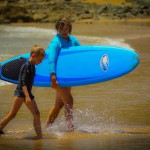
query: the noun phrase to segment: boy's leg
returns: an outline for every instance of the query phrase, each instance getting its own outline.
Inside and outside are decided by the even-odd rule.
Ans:
[[[0,124],[0,131],[4,130],[3,129],[9,122],[10,121],[14,118],[15,118],[16,115],[21,106],[24,101],[24,99],[19,97],[14,97],[13,103],[12,104],[11,109],[8,115],[5,116],[2,120]]]
[[[38,138],[42,138],[41,126],[40,117],[40,112],[39,111],[36,103],[35,100],[32,100],[31,106],[30,104],[29,106],[25,105],[28,107],[32,114],[34,118],[34,120],[33,124]]]
[[[57,117],[61,109],[64,105],[64,103],[63,103],[61,98],[57,96],[59,95],[56,93],[56,98],[55,102],[48,115],[48,117],[46,123],[46,127],[50,126],[48,125],[52,125],[52,124]]]

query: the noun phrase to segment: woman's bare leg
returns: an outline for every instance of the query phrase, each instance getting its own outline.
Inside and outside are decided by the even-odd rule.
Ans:
[[[58,115],[61,109],[64,105],[64,104],[61,99],[60,97],[59,99],[57,92],[56,95],[56,99],[54,104],[49,113],[46,123],[46,127],[50,126],[50,124],[51,126],[53,122],[54,122]]]
[[[62,100],[63,104],[64,102],[65,114],[67,122],[68,129],[71,131],[74,130],[73,115],[73,98],[71,94],[71,88],[58,88],[57,91],[58,95]]]
[[[51,125],[57,117],[60,111],[63,106],[65,107],[65,114],[67,122],[68,128],[70,130],[74,130],[73,115],[73,98],[71,94],[71,88],[60,88],[59,86],[56,90],[56,98],[55,103],[49,113],[46,123],[46,127],[48,127],[48,125]]]

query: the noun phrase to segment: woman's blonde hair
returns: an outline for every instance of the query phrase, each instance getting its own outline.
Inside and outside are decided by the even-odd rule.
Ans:
[[[55,25],[56,30],[58,31],[59,29],[63,29],[64,25],[67,24],[69,28],[69,34],[71,34],[72,30],[72,26],[70,21],[69,18],[61,17],[63,18],[58,19],[58,20]]]
[[[34,54],[38,57],[39,56],[45,57],[45,55],[46,55],[44,50],[41,46],[37,45],[34,45],[31,50],[30,55],[30,57],[33,53]]]

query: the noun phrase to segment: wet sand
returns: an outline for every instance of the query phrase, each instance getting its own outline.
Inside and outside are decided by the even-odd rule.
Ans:
[[[139,53],[141,61],[138,67],[131,73],[123,77],[107,82],[80,87],[75,87],[71,90],[74,97],[74,115],[78,131],[72,133],[66,132],[66,127],[62,111],[55,124],[54,132],[48,132],[43,129],[43,134],[44,136],[42,140],[35,140],[35,134],[32,125],[32,117],[25,107],[23,106],[15,119],[5,128],[6,134],[0,137],[0,149],[5,150],[33,149],[38,150],[54,149],[69,150],[78,150],[82,149],[93,150],[97,150],[101,149],[106,150],[148,150],[150,147],[150,122],[149,118],[150,114],[149,108],[150,90],[149,82],[150,84],[150,54],[149,50],[150,34],[149,24],[145,24],[140,22],[136,23],[122,23],[110,22],[108,23],[105,22],[101,23],[77,23],[73,24],[73,34],[77,35],[81,35],[109,37],[123,40]],[[44,125],[49,109],[53,104],[55,93],[51,88],[38,88],[34,88],[34,92],[37,98],[37,102],[41,113],[42,126],[44,127]],[[0,87],[0,118],[8,113],[11,103],[15,87],[11,85]],[[54,25],[52,24],[37,24],[34,26],[47,28]],[[92,130],[88,130],[90,123],[93,128]],[[25,26],[29,26],[32,24],[25,24]]]

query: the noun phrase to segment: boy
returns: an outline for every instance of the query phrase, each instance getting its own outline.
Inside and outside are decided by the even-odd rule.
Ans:
[[[34,126],[37,136],[37,138],[41,139],[42,137],[41,127],[40,118],[40,114],[38,108],[34,99],[34,97],[31,92],[35,74],[35,65],[37,65],[41,63],[45,56],[45,52],[43,48],[37,45],[35,45],[31,50],[30,57],[28,61],[24,64],[22,66],[20,70],[20,71],[17,88],[16,89],[14,93],[14,98],[12,106],[10,111],[9,114],[4,117],[0,124],[0,135],[5,133],[2,130],[16,115],[23,103],[23,101],[31,112],[34,118]]]

